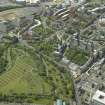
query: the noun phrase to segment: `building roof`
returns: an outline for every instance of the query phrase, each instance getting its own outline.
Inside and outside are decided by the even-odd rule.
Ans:
[[[63,105],[66,105],[65,101],[64,103],[63,101]]]
[[[62,105],[62,100],[58,99],[56,103],[56,105]]]
[[[15,0],[18,2],[24,2],[26,0]]]
[[[105,104],[105,93],[101,91],[97,90],[94,96],[93,95],[93,100],[95,100],[103,104]]]

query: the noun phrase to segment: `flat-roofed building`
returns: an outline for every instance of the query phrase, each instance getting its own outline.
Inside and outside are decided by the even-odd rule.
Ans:
[[[23,2],[27,3],[32,4],[40,2],[40,0],[16,0],[16,2],[23,3]]]
[[[56,103],[56,105],[63,105],[62,100],[60,99],[58,99]]]
[[[105,105],[105,93],[99,90],[97,90],[92,99],[92,105]]]

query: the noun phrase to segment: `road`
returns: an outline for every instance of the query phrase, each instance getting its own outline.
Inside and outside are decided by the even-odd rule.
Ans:
[[[36,27],[40,26],[41,24],[41,22],[40,21],[35,19],[34,21],[35,25],[31,26],[28,30],[28,33],[29,35],[32,34],[32,30]]]
[[[22,31],[19,31],[17,35],[17,37],[20,43],[22,43],[22,44],[30,49],[35,50],[35,48],[31,46],[26,42],[28,41],[23,40],[22,37],[21,33],[25,33],[23,32],[27,31],[27,28]],[[28,33],[31,34],[33,29],[36,27],[40,26],[41,24],[41,22],[40,21],[35,19],[34,21],[34,25],[30,26],[28,29]]]

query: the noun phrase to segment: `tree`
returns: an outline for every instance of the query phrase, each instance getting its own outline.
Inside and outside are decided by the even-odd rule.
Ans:
[[[6,69],[6,68],[8,61],[2,57],[0,59],[0,73],[4,72]]]

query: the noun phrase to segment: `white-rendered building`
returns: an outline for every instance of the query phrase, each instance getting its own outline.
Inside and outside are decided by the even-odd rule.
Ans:
[[[24,0],[15,0],[18,2],[22,2],[26,0]]]
[[[16,0],[16,2],[24,2],[32,4],[39,2],[41,0]]]
[[[21,3],[26,2],[26,0],[16,0],[17,3]]]
[[[105,93],[99,90],[98,89],[92,99],[92,105],[105,105]]]

